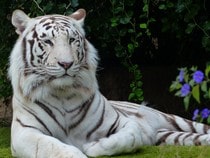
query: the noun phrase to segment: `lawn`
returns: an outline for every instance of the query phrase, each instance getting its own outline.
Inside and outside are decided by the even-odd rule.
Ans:
[[[109,157],[110,158],[210,158],[210,147],[208,146],[199,146],[195,147],[191,146],[190,147],[184,146],[186,147],[180,146],[145,146],[141,148],[140,148],[138,152],[137,153],[120,155],[118,156],[113,156]],[[10,150],[10,128],[0,128],[0,158],[12,158]],[[108,157],[100,157],[103,158],[108,158]]]

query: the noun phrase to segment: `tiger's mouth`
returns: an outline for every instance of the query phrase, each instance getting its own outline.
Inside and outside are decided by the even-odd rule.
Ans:
[[[60,79],[64,79],[75,78],[76,76],[76,74],[70,74],[66,72],[62,75],[55,78]]]
[[[65,74],[58,76],[51,76],[49,79],[50,81],[58,79],[71,79],[76,77],[76,75],[75,74],[71,74],[65,73]]]
[[[69,78],[67,77],[75,78],[77,76],[75,74],[71,74],[73,75],[69,74],[65,73],[65,74],[59,77],[60,78]]]

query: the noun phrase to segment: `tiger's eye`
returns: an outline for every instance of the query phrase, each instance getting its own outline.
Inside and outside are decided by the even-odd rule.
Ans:
[[[69,44],[70,44],[75,41],[75,38],[70,38],[69,40]]]
[[[53,46],[53,44],[51,40],[46,40],[44,41],[47,45],[48,44],[51,46]]]

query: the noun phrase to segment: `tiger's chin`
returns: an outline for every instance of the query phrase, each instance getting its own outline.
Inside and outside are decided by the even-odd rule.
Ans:
[[[50,81],[50,85],[52,85],[54,87],[61,87],[62,88],[72,86],[74,83],[74,76],[64,75],[63,76],[55,78]]]

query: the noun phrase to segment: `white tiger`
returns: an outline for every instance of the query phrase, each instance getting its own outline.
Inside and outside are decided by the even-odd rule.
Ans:
[[[30,18],[23,12],[19,10],[14,11],[12,18],[12,23],[16,28],[19,38],[16,43],[10,57],[10,63],[9,74],[13,88],[13,108],[12,135],[11,147],[13,156],[23,158],[86,158],[88,155],[94,157],[104,155],[111,155],[134,151],[144,145],[170,144],[187,145],[210,145],[210,127],[200,123],[192,122],[176,116],[163,113],[145,106],[126,102],[112,101],[108,101],[99,91],[95,73],[96,71],[98,58],[96,49],[89,43],[85,36],[83,25],[86,14],[85,9],[80,9],[69,16],[55,15],[47,15],[34,18]]]

